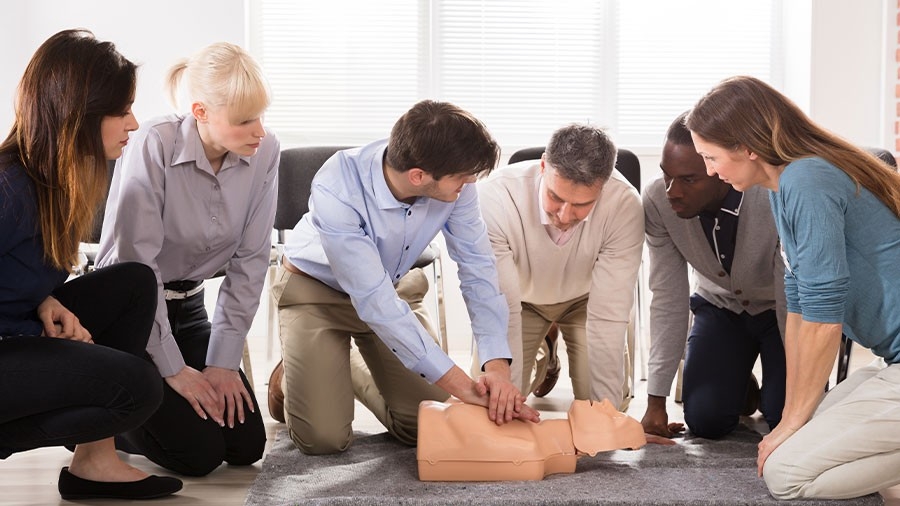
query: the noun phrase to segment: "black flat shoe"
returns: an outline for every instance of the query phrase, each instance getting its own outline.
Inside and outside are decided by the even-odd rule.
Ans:
[[[58,483],[58,489],[62,498],[68,500],[101,498],[128,499],[132,500],[151,499],[167,496],[181,490],[183,484],[181,480],[171,477],[164,477],[153,475],[137,482],[101,482],[83,479],[76,476],[69,472],[68,467],[62,467]]]

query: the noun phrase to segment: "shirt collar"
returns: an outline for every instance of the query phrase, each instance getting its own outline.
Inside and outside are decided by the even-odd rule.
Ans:
[[[724,213],[737,217],[739,216],[743,200],[744,194],[731,187],[723,200],[719,211],[715,214],[710,212],[704,211],[701,212],[702,215],[707,216],[711,218],[715,218],[717,214]]]
[[[379,209],[385,209],[406,208],[411,206],[396,199],[388,186],[384,172],[384,158],[387,147],[387,143],[385,139],[372,144],[381,144],[373,146],[371,156],[368,163],[375,199]]]
[[[191,115],[176,115],[180,123],[175,141],[171,166],[193,162],[201,169],[212,174],[212,169],[205,154],[195,118]],[[249,167],[249,156],[240,156],[232,152],[227,152],[220,171],[225,170],[240,163]]]

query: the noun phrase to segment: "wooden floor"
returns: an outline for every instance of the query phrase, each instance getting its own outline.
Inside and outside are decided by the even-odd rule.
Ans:
[[[71,454],[63,448],[45,448],[14,455],[0,462],[0,505],[39,506],[74,503],[60,499],[56,486],[59,470],[70,462]],[[186,487],[176,495],[147,503],[171,506],[236,506],[243,505],[247,491],[260,469],[260,462],[252,466],[242,467],[222,466],[204,478],[183,478]],[[277,342],[269,336],[268,326],[265,322],[267,309],[263,304],[250,335],[251,363],[257,398],[261,405],[270,445],[278,428],[283,426],[269,416],[266,404],[266,397],[268,377],[280,353]],[[560,383],[546,398],[532,400],[530,404],[541,410],[544,419],[563,417],[573,397],[564,362]],[[384,429],[367,410],[357,403],[355,429],[371,432],[379,432]],[[635,395],[627,412],[639,420],[646,409],[646,380],[636,383]],[[457,343],[451,340],[451,355],[464,369],[468,368],[468,343]],[[168,474],[145,458],[124,455],[130,463],[151,473]],[[871,354],[857,347],[852,357],[851,369],[871,362]],[[888,506],[900,506],[900,486],[883,492]],[[683,417],[680,405],[669,402],[670,421],[682,421]],[[133,504],[133,502],[104,500],[92,502],[80,501],[75,503],[108,505]]]

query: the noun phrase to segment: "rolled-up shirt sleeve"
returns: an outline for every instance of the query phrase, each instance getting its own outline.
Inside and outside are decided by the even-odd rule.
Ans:
[[[850,286],[849,264],[847,260],[845,232],[846,193],[839,189],[848,182],[839,179],[846,176],[818,170],[816,186],[812,188],[802,182],[792,179],[801,178],[809,171],[795,171],[786,171],[782,178],[780,195],[776,196],[782,207],[780,230],[788,262],[785,277],[785,283],[788,311],[801,314],[804,320],[816,323],[843,323],[847,297]]]

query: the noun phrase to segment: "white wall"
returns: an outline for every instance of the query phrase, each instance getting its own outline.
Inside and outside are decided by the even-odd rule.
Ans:
[[[0,80],[0,131],[4,136],[13,120],[12,104],[15,88],[28,60],[39,45],[52,34],[66,28],[88,28],[100,39],[113,41],[121,53],[140,66],[136,100],[134,110],[139,120],[172,112],[162,88],[165,72],[178,58],[185,57],[213,42],[225,41],[243,45],[246,39],[245,0],[157,0],[134,2],[120,2],[109,0],[30,0],[26,2],[11,2],[4,6],[4,14],[0,23],[0,64],[4,70]]]
[[[823,126],[861,145],[891,148],[893,143],[887,144],[883,118],[885,107],[883,77],[884,56],[890,42],[892,51],[897,41],[889,41],[885,34],[885,0],[867,0],[850,2],[843,0],[815,0],[812,5],[810,87],[810,116]]]

